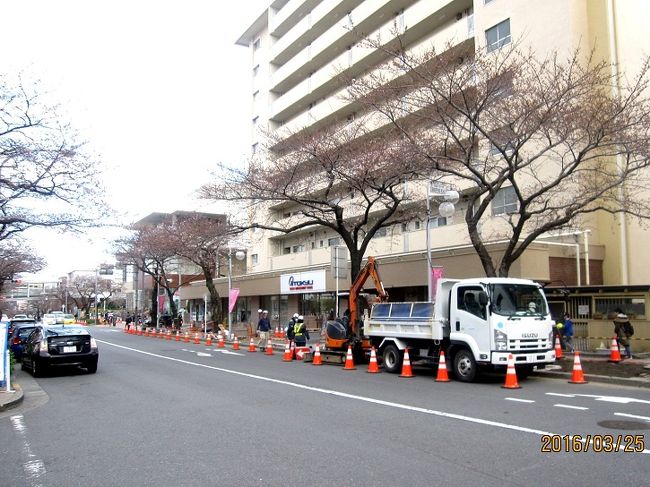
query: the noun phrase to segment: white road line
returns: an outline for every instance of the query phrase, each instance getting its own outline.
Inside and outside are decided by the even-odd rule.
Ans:
[[[559,407],[563,408],[581,410],[587,410],[590,408],[586,407],[582,407],[569,405],[561,404],[554,404],[555,407]]]
[[[145,355],[184,364],[257,380],[273,383],[338,397],[360,401],[393,408],[461,421],[467,422],[541,436],[542,435],[553,435],[554,433],[546,431],[478,418],[413,406],[356,395],[333,390],[320,388],[262,376],[184,360],[148,352],[100,340],[96,340],[107,345]],[[643,450],[643,454],[650,454],[650,450]]]
[[[515,398],[507,397],[503,399],[517,402],[529,403],[533,403],[536,401],[532,400],[530,400]]]
[[[45,466],[43,461],[36,458],[36,455],[32,452],[31,447],[26,437],[26,427],[23,421],[23,415],[15,415],[10,417],[14,430],[18,436],[22,439],[23,445],[22,451],[27,459],[23,464],[23,469],[29,486],[34,487],[40,487],[44,484],[41,483],[42,479],[46,472]]]
[[[615,412],[614,415],[620,416],[633,418],[637,419],[641,419],[650,422],[650,417],[647,417],[636,415]]]
[[[572,398],[577,397],[573,394],[552,393],[546,393],[544,394],[558,397],[560,397]]]

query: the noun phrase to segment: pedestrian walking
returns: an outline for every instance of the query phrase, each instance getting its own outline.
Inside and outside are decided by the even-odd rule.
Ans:
[[[260,339],[257,346],[264,346],[267,342],[269,337],[269,333],[271,329],[270,321],[268,318],[268,310],[262,310],[260,318],[258,322],[257,329]]]
[[[564,314],[563,326],[561,330],[564,341],[565,346],[567,351],[574,352],[574,348],[572,342],[574,334],[574,328],[569,312]]]

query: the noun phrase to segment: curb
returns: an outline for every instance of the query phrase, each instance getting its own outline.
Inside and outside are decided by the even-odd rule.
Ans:
[[[14,392],[0,392],[0,412],[2,412],[12,408],[23,402],[24,396],[22,389],[18,383],[14,383]]]
[[[589,374],[585,374],[585,379],[589,382],[603,383],[644,388],[650,388],[650,379],[636,378],[625,378],[613,376],[606,376]],[[543,377],[554,379],[565,379],[568,381],[573,374],[569,372],[549,371],[534,371],[530,376]]]

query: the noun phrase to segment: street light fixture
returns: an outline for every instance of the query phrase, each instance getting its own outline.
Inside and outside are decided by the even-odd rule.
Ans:
[[[230,301],[232,285],[232,261],[233,249],[229,247],[228,256],[228,316],[228,331],[229,337],[232,336],[232,321],[230,307]],[[242,261],[246,255],[243,251],[239,250],[234,253],[236,260]]]
[[[459,200],[459,193],[454,190],[450,190],[442,191],[438,188],[432,188],[432,182],[427,180],[427,212],[426,235],[427,258],[428,264],[427,281],[428,301],[432,301],[433,297],[433,287],[432,262],[430,238],[430,223],[432,218],[431,213],[431,200],[433,197],[438,204],[438,212],[440,216],[447,218],[452,216],[455,212],[455,205]]]

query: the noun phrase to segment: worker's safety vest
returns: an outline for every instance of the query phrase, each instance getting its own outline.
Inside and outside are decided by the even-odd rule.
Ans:
[[[303,327],[304,323],[296,323],[294,326],[294,336],[302,336],[303,334]]]

